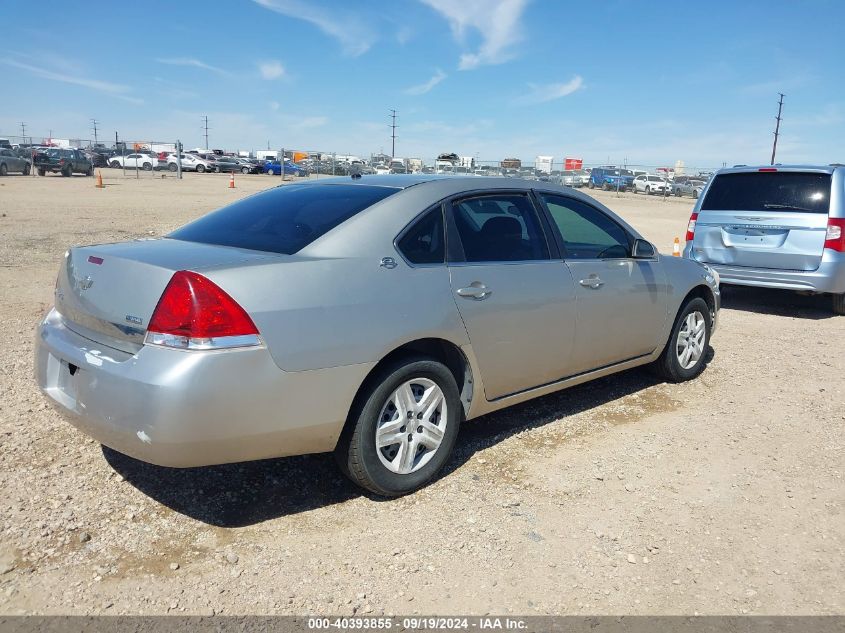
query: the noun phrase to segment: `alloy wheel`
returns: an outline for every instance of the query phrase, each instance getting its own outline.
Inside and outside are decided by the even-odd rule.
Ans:
[[[399,474],[409,474],[418,470],[430,461],[442,443],[448,418],[446,400],[440,387],[432,380],[425,378],[412,378],[398,387],[390,397],[381,410],[375,434],[376,451],[382,464],[390,471]]]
[[[694,311],[687,315],[679,331],[676,343],[676,355],[680,366],[684,369],[692,369],[701,358],[704,352],[704,346],[706,330],[704,315],[698,311]]]

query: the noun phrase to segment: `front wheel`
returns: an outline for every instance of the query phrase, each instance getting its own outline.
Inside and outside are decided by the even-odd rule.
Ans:
[[[45,176],[46,173],[45,169],[41,168],[38,168],[37,171],[38,175],[41,176]]]
[[[611,189],[611,185],[608,183],[604,183],[603,188],[603,190],[608,191],[612,190]]]
[[[144,162],[146,163],[143,163],[142,168],[144,171],[151,171],[152,169],[152,164],[148,162]]]
[[[24,166],[23,175],[27,176],[30,175],[31,171],[31,167],[28,163]]]
[[[117,161],[113,161],[110,163],[110,167],[116,169],[117,169],[121,168],[121,164]]]
[[[85,172],[85,175],[88,177],[92,177],[93,175],[93,168],[94,167],[88,166]]]
[[[199,173],[204,173],[206,170],[205,166],[200,164],[201,165],[197,165],[196,171]]]
[[[356,484],[379,495],[393,497],[409,493],[429,483],[450,459],[463,415],[458,389],[454,377],[447,367],[433,359],[418,357],[403,360],[387,367],[370,382],[369,388],[353,409],[335,453],[341,469]]]
[[[0,176],[6,176],[8,173],[8,168],[6,164],[4,163],[0,163]]]
[[[168,169],[172,172],[176,172],[178,169],[178,167],[176,163],[170,163]]]
[[[241,170],[242,174],[247,175],[249,174],[250,169],[247,167],[243,167]]]
[[[588,183],[588,188],[590,189],[594,189],[595,186],[593,182],[591,181],[589,182]]]
[[[68,167],[64,169],[61,171],[61,175],[65,177],[71,177],[72,175],[72,168],[68,166]]]
[[[700,296],[689,300],[678,313],[668,341],[661,355],[654,363],[654,368],[660,376],[669,382],[677,383],[693,379],[704,370],[706,351],[709,343],[712,321],[711,313],[708,305]]]

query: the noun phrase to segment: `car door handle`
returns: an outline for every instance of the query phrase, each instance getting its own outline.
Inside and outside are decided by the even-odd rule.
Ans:
[[[485,299],[491,295],[492,291],[483,284],[479,282],[473,282],[470,286],[458,289],[456,292],[461,297],[477,300],[481,300]]]
[[[604,283],[600,278],[596,277],[588,277],[588,278],[580,280],[580,284],[585,287],[588,287],[593,289],[597,289],[603,285]]]

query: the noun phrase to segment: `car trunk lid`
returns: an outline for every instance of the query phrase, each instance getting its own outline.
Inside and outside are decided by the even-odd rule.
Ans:
[[[167,239],[156,239],[74,248],[68,251],[59,272],[56,288],[56,308],[68,328],[98,343],[133,354],[141,348],[151,316],[166,286],[175,272],[181,270],[200,271],[240,265],[281,256],[257,251]]]
[[[781,171],[774,169],[762,171],[725,173],[717,175],[707,191],[698,212],[693,244],[693,257],[701,262],[742,267],[804,271],[816,270],[822,258],[830,203],[831,178],[829,173],[819,172]]]

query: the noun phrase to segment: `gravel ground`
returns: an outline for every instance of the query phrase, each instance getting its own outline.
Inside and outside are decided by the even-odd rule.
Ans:
[[[630,371],[481,418],[463,426],[456,455],[440,481],[417,493],[391,502],[363,495],[338,474],[329,456],[318,455],[191,470],[173,470],[144,464],[104,448],[72,428],[47,406],[31,378],[33,326],[50,304],[56,272],[65,246],[161,234],[202,213],[279,181],[266,176],[238,177],[234,191],[225,176],[188,174],[183,183],[151,173],[136,179],[106,169],[104,191],[84,177],[0,178],[0,345],[4,360],[0,370],[0,614],[414,613],[615,614],[843,614],[845,422],[844,319],[831,316],[827,299],[727,288],[709,365],[700,379],[681,385],[662,384],[644,370]],[[597,197],[632,222],[665,253],[685,228],[692,201],[596,192]]]

